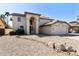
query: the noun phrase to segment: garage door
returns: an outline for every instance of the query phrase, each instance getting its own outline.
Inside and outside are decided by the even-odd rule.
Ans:
[[[67,32],[67,31],[66,27],[58,26],[56,26],[55,29],[55,34],[66,34]]]

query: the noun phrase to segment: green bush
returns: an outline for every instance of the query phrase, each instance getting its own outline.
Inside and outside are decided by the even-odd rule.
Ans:
[[[24,34],[24,30],[23,29],[19,29],[15,31],[17,35]]]
[[[19,29],[15,31],[12,31],[8,34],[13,35],[19,35],[24,34],[24,30],[23,29]]]

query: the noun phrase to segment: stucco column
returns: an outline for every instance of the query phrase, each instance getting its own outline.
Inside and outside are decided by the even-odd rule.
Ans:
[[[27,29],[26,27],[27,31],[26,29],[28,35],[29,33],[30,35],[29,30],[29,20],[27,18],[26,22],[27,26],[26,25]]]
[[[36,23],[36,34],[39,34],[39,23],[37,18]]]

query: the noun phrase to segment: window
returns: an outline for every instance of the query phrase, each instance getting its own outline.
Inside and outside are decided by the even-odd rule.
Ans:
[[[12,18],[10,18],[10,21],[12,21]]]
[[[30,21],[30,25],[34,24],[33,23],[31,19]]]
[[[21,22],[21,17],[18,17],[17,21],[18,19],[18,22]]]
[[[20,29],[24,29],[24,26],[20,26]]]

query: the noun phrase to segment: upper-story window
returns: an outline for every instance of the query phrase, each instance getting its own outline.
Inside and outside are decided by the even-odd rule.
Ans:
[[[21,17],[18,17],[17,20],[19,22],[21,22]]]

